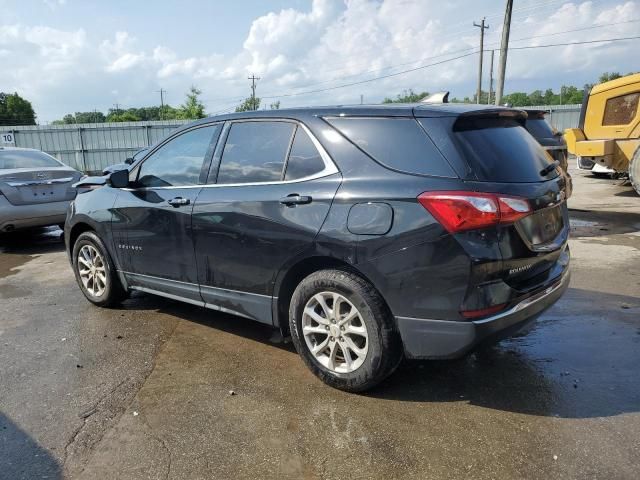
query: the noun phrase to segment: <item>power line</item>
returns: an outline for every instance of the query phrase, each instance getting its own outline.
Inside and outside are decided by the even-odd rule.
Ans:
[[[366,74],[380,72],[414,64],[420,61],[429,60],[455,54],[468,52],[477,53],[477,51],[470,47],[470,48],[461,49],[420,59],[417,59],[407,62],[377,69],[368,70],[360,73],[331,79],[306,85],[298,88],[309,88],[341,80],[345,80],[351,78],[359,77]],[[571,33],[573,30],[561,32],[553,32],[549,34],[538,35],[534,37],[526,37],[510,40],[512,42],[524,40],[532,38],[539,38],[566,33]],[[615,25],[640,21],[640,19],[627,20],[628,21],[605,24],[598,24],[585,29],[598,28]],[[271,94],[262,98],[278,98],[286,95],[279,95]],[[217,104],[217,106],[223,106],[227,104],[226,102]],[[240,97],[236,102],[243,100]],[[581,31],[582,29],[576,29],[576,31]],[[510,49],[514,49],[516,47],[510,47]],[[497,44],[495,43],[490,45],[493,46]],[[218,99],[223,100],[223,98]]]
[[[594,40],[573,42],[569,42],[552,44],[540,45],[526,46],[514,47],[510,47],[510,50],[519,50],[540,48],[544,48],[558,46],[566,46],[587,44],[600,43],[622,41],[632,40],[636,39],[640,39],[640,36],[633,36],[629,37],[624,37]]]
[[[320,93],[362,84],[393,77],[416,71],[430,67],[453,61],[473,55],[479,52],[476,51],[448,59],[393,73],[356,82],[349,83],[326,88],[286,94],[265,96],[262,98],[267,99],[283,98],[315,93]],[[560,43],[543,45],[516,47],[510,47],[511,50],[533,49],[540,48],[544,48],[556,46],[563,46],[598,43],[624,41],[636,39],[640,39],[640,36],[631,36],[633,37],[611,38],[607,39],[573,42]]]

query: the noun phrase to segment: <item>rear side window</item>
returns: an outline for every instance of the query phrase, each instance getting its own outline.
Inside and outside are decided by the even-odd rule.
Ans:
[[[415,119],[411,118],[363,118],[336,117],[324,119],[328,122],[372,158],[386,167],[403,172],[423,175],[445,177],[457,177],[451,167]]]
[[[294,180],[310,176],[320,172],[325,168],[324,163],[320,154],[308,134],[299,126],[296,131],[289,157],[287,163],[285,175],[285,180]]]
[[[217,180],[217,184],[228,184],[281,181],[286,157],[294,130],[295,125],[288,122],[261,122],[241,122],[232,124],[227,139],[222,156]]]
[[[603,120],[603,125],[627,125],[635,118],[640,98],[640,93],[633,93],[608,99],[606,102]]]
[[[468,163],[476,177],[480,181],[525,183],[549,180],[558,176],[555,170],[544,177],[540,175],[541,170],[548,166],[552,159],[516,119],[503,117],[461,116],[454,123],[448,140],[455,151]]]
[[[52,157],[44,152],[28,150],[0,150],[0,169],[34,168],[62,167],[62,164]]]

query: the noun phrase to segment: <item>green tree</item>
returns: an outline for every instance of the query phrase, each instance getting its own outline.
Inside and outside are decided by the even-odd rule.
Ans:
[[[390,103],[415,103],[430,95],[425,91],[418,93],[414,92],[412,88],[408,90],[403,90],[402,94],[398,94],[395,99],[390,98],[388,97],[383,100],[383,103],[387,104]]]
[[[510,94],[504,95],[502,99],[502,104],[508,104],[511,106],[516,107],[527,106],[532,105],[529,99],[529,94],[522,92],[515,92]]]
[[[20,96],[16,93],[8,94],[0,92],[0,125],[35,125],[35,113],[30,102]]]
[[[235,111],[238,112],[251,111],[258,110],[260,106],[261,100],[259,97],[248,97],[238,106],[236,107]]]
[[[598,78],[598,83],[602,83],[616,79],[620,78],[623,76],[618,72],[605,72]]]
[[[128,122],[139,121],[144,120],[136,114],[136,109],[132,108],[123,111],[119,111],[111,110],[110,111],[107,117],[107,122]]]
[[[194,86],[192,86],[186,96],[186,101],[179,109],[179,117],[183,119],[199,119],[205,117],[204,108],[205,108],[199,97],[202,92]]]
[[[279,110],[280,108],[280,102],[279,100],[270,104],[270,109],[273,110]]]

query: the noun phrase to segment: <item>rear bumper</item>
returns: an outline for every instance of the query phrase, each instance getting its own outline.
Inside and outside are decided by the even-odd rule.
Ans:
[[[64,223],[70,200],[58,202],[24,205],[12,205],[4,196],[0,196],[0,232],[4,232],[26,228],[59,224]]]
[[[454,358],[462,356],[474,347],[481,343],[491,343],[510,336],[527,327],[541,314],[561,297],[568,287],[570,278],[570,272],[567,268],[559,279],[543,290],[523,300],[511,308],[491,317],[475,321],[455,321],[420,319],[403,317],[396,317],[397,325],[404,345],[405,353],[408,358]]]

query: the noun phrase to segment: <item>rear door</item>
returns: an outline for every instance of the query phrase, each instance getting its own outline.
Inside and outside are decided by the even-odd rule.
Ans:
[[[119,191],[113,211],[112,228],[116,251],[129,283],[135,287],[171,294],[195,301],[200,301],[193,243],[191,216],[195,200],[205,177],[202,170],[207,170],[216,140],[222,128],[220,124],[195,127],[170,139],[148,156],[132,173],[133,178],[132,187]]]
[[[341,179],[336,167],[317,141],[303,125],[288,121],[239,121],[228,124],[222,136],[227,140],[217,149],[208,182],[197,198],[193,213],[193,224],[198,275],[202,298],[209,305],[266,323],[272,324],[271,299],[275,277],[281,267],[311,246],[327,214]]]

